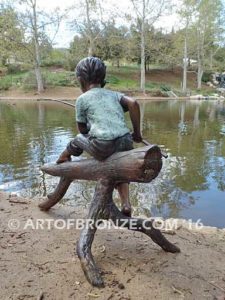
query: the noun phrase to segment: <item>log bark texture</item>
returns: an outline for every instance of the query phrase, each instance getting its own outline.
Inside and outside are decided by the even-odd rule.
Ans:
[[[53,193],[49,195],[47,200],[38,206],[43,210],[48,210],[62,198],[67,190],[70,184],[74,179],[93,180],[97,181],[94,197],[91,202],[87,220],[92,220],[91,224],[88,222],[82,231],[77,246],[77,253],[80,260],[82,268],[87,279],[93,286],[104,287],[104,282],[101,273],[96,264],[92,255],[91,248],[95,233],[97,229],[96,223],[100,220],[112,220],[118,226],[123,226],[130,230],[140,231],[148,236],[165,251],[174,253],[181,251],[178,247],[167,240],[158,229],[154,228],[150,220],[128,217],[122,214],[113,201],[112,195],[116,184],[119,182],[151,182],[159,173],[162,166],[162,156],[160,148],[156,145],[151,145],[146,147],[135,149],[130,151],[115,153],[110,157],[103,161],[98,161],[94,159],[83,159],[71,162],[67,162],[59,165],[53,164],[43,166],[42,170],[47,173],[52,175],[61,177],[58,185]]]

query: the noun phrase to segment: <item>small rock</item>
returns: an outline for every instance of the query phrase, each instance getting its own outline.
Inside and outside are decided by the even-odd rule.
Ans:
[[[123,283],[119,283],[118,286],[119,289],[125,289],[125,287]]]

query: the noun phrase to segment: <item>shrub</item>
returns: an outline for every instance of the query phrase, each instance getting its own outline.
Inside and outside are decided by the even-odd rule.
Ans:
[[[8,64],[7,67],[7,73],[9,74],[13,74],[21,72],[22,68],[21,70],[21,65],[17,64]]]
[[[106,79],[107,83],[114,84],[118,84],[120,80],[115,76],[113,75],[107,75]]]
[[[8,90],[12,85],[12,81],[11,81],[10,77],[6,77],[8,76],[1,78],[0,81],[0,90]]]
[[[22,81],[22,85],[24,90],[29,90],[36,89],[37,87],[36,76],[34,71],[29,71],[29,73],[28,71],[24,77],[23,77]],[[42,73],[43,82],[45,88],[45,76]]]
[[[168,85],[163,84],[161,85],[160,86],[161,91],[168,92],[166,91],[171,91],[171,87]]]
[[[49,58],[44,60],[43,59],[41,66],[44,67],[55,67],[60,68],[64,67],[65,62],[62,60],[54,60]]]
[[[211,81],[212,77],[212,72],[208,71],[205,71],[203,74],[202,78],[202,82],[206,82],[204,83]]]
[[[1,68],[0,66],[0,76],[3,76],[7,74],[7,68],[2,66]]]
[[[73,71],[75,70],[76,66],[80,60],[79,59],[75,59],[69,58],[65,61],[64,66],[64,67],[66,70]]]

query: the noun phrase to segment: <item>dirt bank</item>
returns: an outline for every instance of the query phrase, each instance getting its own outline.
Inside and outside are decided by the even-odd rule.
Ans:
[[[32,200],[15,197],[0,192],[1,251],[0,266],[1,273],[0,286],[0,299],[50,299],[54,300],[69,299],[81,300],[86,299],[97,299],[101,300],[112,299],[136,299],[140,300],[159,299],[225,299],[225,230],[219,230],[215,228],[204,228],[200,230],[190,230],[184,226],[180,227],[173,235],[166,235],[169,239],[179,245],[182,252],[178,254],[170,254],[164,252],[150,240],[141,234],[122,230],[98,230],[93,247],[93,253],[99,266],[103,271],[106,288],[100,289],[91,287],[85,278],[74,250],[80,231],[73,228],[69,230],[53,228],[48,230],[45,222],[45,230],[40,229],[34,230],[30,225],[24,230],[24,224],[28,224],[28,220],[32,220],[32,224],[36,224],[37,219],[51,220],[62,219],[76,219],[84,216],[84,212],[72,208],[58,205],[48,213],[41,212]],[[20,223],[20,229],[10,228],[8,224],[11,219],[17,219]]]
[[[22,89],[14,89],[12,88],[7,91],[0,91],[0,100],[29,100],[46,99],[71,100],[75,100],[81,93],[81,92],[80,88],[74,87],[53,87],[51,88],[47,88],[43,93],[39,94],[34,91],[28,91],[26,92]],[[144,94],[140,92],[136,91],[123,91],[124,93],[128,95],[136,98],[145,100],[146,99],[169,99],[166,97],[162,97],[162,94],[160,97],[156,97],[150,93]],[[185,99],[188,97],[184,97]]]
[[[52,87],[54,88],[49,88],[45,90],[46,91],[41,94],[39,94],[34,91],[28,91],[26,92],[22,89],[11,89],[7,91],[1,91],[0,94],[0,98],[17,99],[25,99],[23,100],[30,99],[41,99],[45,98],[58,99],[62,99],[73,100],[77,98],[81,93],[80,89],[79,88],[71,87]]]

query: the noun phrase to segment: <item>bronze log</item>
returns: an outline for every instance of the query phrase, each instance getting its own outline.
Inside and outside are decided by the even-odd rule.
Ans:
[[[59,164],[50,164],[42,167],[42,171],[54,176],[59,176],[60,180],[58,185],[53,193],[49,195],[47,200],[38,206],[43,210],[47,210],[57,203],[63,197],[72,181],[76,179],[89,180],[95,180],[97,183],[94,196],[91,202],[87,219],[94,222],[86,227],[82,231],[77,246],[77,253],[80,260],[82,268],[88,281],[94,286],[103,287],[104,282],[92,255],[91,248],[95,233],[97,229],[96,224],[97,220],[112,220],[118,226],[123,225],[128,229],[142,232],[148,236],[165,251],[174,253],[181,251],[178,247],[167,240],[158,229],[154,228],[151,221],[138,218],[131,218],[123,215],[113,201],[112,196],[115,185],[119,182],[151,182],[159,173],[162,166],[162,156],[160,148],[156,145],[150,145],[148,146],[124,152],[115,153],[104,161],[98,161],[94,159],[85,159]],[[131,225],[136,224],[135,228]]]

